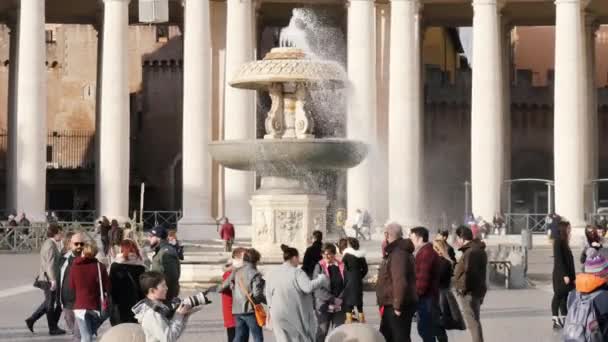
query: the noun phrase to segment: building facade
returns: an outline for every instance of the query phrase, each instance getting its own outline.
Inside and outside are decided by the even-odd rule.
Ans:
[[[369,142],[372,152],[368,161],[346,174],[329,176],[331,209],[347,206],[351,215],[355,208],[368,208],[379,222],[390,219],[410,224],[457,220],[467,211],[490,220],[496,212],[510,212],[516,207],[529,212],[557,211],[580,227],[595,205],[591,182],[608,172],[605,153],[600,149],[608,99],[604,93],[608,65],[601,58],[607,46],[600,25],[608,22],[608,5],[601,1],[545,0],[515,1],[477,0],[313,1],[309,2],[233,0],[221,1],[170,1],[170,22],[157,27],[138,24],[136,0],[79,1],[69,12],[55,0],[3,1],[0,9],[0,76],[0,135],[6,136],[0,147],[4,176],[5,208],[41,220],[46,209],[94,209],[100,215],[126,219],[139,205],[139,185],[146,182],[145,208],[182,210],[185,224],[208,224],[223,214],[242,224],[250,222],[249,197],[256,187],[255,175],[221,169],[206,153],[206,141],[255,137],[268,102],[265,94],[234,89],[226,85],[234,69],[244,62],[261,57],[277,43],[280,29],[289,25],[294,8],[306,8],[316,15],[307,23],[321,57],[343,62],[351,83],[346,101],[330,105],[323,135],[345,136]],[[554,185],[554,191],[536,190],[507,191],[506,181],[515,178],[540,178]],[[468,60],[464,57],[456,27],[471,26],[474,44]]]

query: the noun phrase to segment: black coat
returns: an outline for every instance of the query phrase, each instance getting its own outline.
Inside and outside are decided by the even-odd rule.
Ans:
[[[67,309],[72,309],[75,301],[75,293],[74,289],[70,288],[69,283],[69,279],[70,273],[75,257],[73,256],[67,257],[64,255],[61,259],[59,264],[61,269],[67,260],[67,264],[63,274],[63,278],[61,279],[60,290],[60,300],[63,307]]]
[[[443,257],[440,257],[439,266],[439,289],[450,289],[451,285],[451,280],[453,273],[453,267],[452,263]]]
[[[318,263],[322,258],[322,241],[315,241],[312,245],[307,248],[304,255],[302,266],[302,269],[311,279],[315,268]]]
[[[363,280],[368,272],[368,266],[366,261],[364,252],[350,248],[347,248],[344,252],[342,260],[344,264],[344,269],[345,287],[343,296],[344,306],[363,306]]]
[[[554,266],[552,275],[553,277],[553,284],[554,292],[559,293],[565,293],[575,288],[575,266],[572,252],[568,244],[555,239],[553,246]],[[565,284],[564,279],[566,276],[570,278],[569,284]]]
[[[145,272],[145,267],[140,265],[121,263],[113,263],[110,269],[110,281],[112,285],[111,298],[112,308],[110,314],[110,321],[112,326],[123,323],[138,323],[134,316],[133,312],[131,311],[132,307],[144,297],[139,285],[139,278],[141,274]]]

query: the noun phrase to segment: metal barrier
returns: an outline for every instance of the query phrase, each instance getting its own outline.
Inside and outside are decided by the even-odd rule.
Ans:
[[[508,234],[519,234],[523,229],[527,229],[534,234],[542,234],[546,233],[547,229],[547,224],[546,220],[547,214],[542,214],[532,213],[524,214],[508,213],[504,215]]]
[[[177,222],[181,219],[182,215],[181,211],[143,211],[142,220],[141,224],[142,224],[144,230],[150,229],[158,225],[163,225],[169,228],[177,228]]]
[[[40,248],[42,244],[47,238],[47,223],[32,223],[31,226],[6,226],[0,227],[0,251],[21,252],[27,252],[36,250]],[[63,228],[63,233],[74,232],[80,232],[86,235],[89,240],[96,241],[95,227],[91,224],[69,223],[59,223]]]

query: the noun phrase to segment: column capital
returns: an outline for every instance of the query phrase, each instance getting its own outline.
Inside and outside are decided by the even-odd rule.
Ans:
[[[479,5],[480,6],[486,5],[489,6],[496,6],[499,11],[503,9],[506,4],[506,0],[472,0],[472,6],[474,7]]]
[[[555,5],[566,4],[580,4],[581,6],[581,8],[586,8],[589,4],[592,1],[590,0],[556,0],[554,1]]]

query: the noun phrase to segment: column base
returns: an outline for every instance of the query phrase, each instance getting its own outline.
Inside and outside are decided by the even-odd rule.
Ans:
[[[329,202],[324,195],[312,194],[256,194],[252,196],[251,203],[253,213],[252,246],[257,249],[266,257],[274,257],[282,255],[280,245],[285,244],[298,249],[302,254],[307,247],[313,231],[319,230],[325,233],[325,227],[327,206]]]

